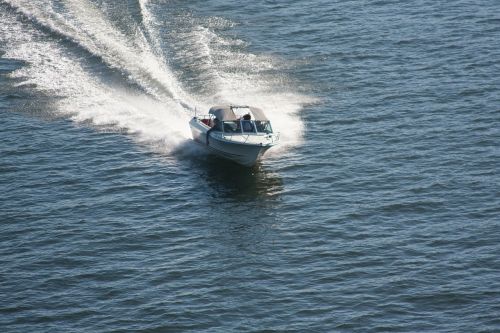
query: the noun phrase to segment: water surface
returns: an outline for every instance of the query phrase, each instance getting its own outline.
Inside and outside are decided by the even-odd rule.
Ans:
[[[500,226],[499,127],[500,113],[500,4],[496,1],[295,1],[282,2],[99,0],[0,0],[0,326],[3,332],[427,332],[500,332]],[[209,155],[191,142],[187,122],[194,111],[219,103],[249,104],[263,107],[282,136],[282,145],[253,168],[245,168]]]

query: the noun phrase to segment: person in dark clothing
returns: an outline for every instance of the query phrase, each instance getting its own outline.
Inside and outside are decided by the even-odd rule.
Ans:
[[[251,117],[251,115],[249,114],[247,114],[243,116],[242,127],[243,125],[243,132],[253,132],[254,130],[254,128],[251,122],[250,123]]]

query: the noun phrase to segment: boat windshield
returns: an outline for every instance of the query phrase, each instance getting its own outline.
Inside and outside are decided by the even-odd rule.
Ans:
[[[271,125],[269,121],[255,121],[256,129],[257,127],[257,132],[261,133],[265,133],[268,134],[273,132],[272,129]]]
[[[223,121],[223,131],[226,133],[264,133],[268,134],[273,132],[271,125],[269,121],[263,121],[243,120],[238,121]]]
[[[223,124],[223,131],[226,133],[241,133],[240,121],[224,121]]]

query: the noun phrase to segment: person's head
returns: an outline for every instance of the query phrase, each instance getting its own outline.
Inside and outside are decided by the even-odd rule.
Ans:
[[[243,116],[243,119],[246,120],[250,120],[251,119],[251,115],[249,114],[247,114]]]

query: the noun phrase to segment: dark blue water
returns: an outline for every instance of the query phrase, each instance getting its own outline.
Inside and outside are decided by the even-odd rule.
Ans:
[[[0,0],[0,331],[9,332],[500,332],[500,3],[496,1],[254,1],[247,3],[228,1]],[[209,155],[192,144],[187,123],[194,109],[202,110],[221,102],[249,104],[265,108],[283,142],[254,168],[245,168]]]

